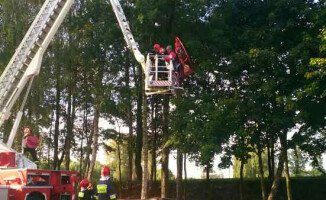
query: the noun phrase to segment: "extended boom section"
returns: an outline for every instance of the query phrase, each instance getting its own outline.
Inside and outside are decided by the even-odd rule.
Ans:
[[[12,107],[15,103],[18,97],[31,77],[38,75],[44,53],[70,8],[74,0],[46,0],[37,16],[9,63],[0,78],[0,128],[4,121],[8,119],[10,115]]]
[[[120,0],[110,0],[113,10],[115,14],[120,27],[123,34],[125,40],[128,46],[133,52],[136,59],[141,65],[143,69],[143,71],[146,71],[145,66],[146,65],[145,60],[145,56],[139,51],[138,44],[134,39],[133,35],[131,31],[123,10],[119,1]]]
[[[153,67],[157,69],[149,59],[145,60],[145,56],[139,51],[138,43],[135,40],[131,31],[130,27],[123,10],[119,1],[120,0],[110,0],[110,2],[118,22],[123,35],[128,47],[128,48],[132,50],[137,62],[141,64],[143,72],[145,75],[145,91],[146,95],[161,94],[172,94],[174,90],[174,85],[171,80],[172,78],[172,73],[168,73],[167,76],[160,76],[160,80],[153,81],[150,72]],[[166,71],[171,71],[173,67],[169,61],[164,64]],[[147,57],[149,58],[149,54]]]

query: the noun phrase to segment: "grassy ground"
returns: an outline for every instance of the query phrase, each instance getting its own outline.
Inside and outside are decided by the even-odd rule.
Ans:
[[[186,200],[239,200],[239,179],[214,179],[209,182],[202,180],[188,180],[187,185],[187,196]],[[291,182],[293,190],[293,200],[326,200],[326,178],[318,177],[305,177],[303,178],[293,178]],[[260,200],[261,198],[260,183],[258,179],[250,179],[244,181],[244,192],[245,200]],[[117,185],[116,187],[117,191],[120,195],[120,198],[140,198],[141,184],[135,182],[133,186],[133,190],[129,191],[123,188],[120,193]],[[150,191],[150,197],[160,197],[160,182],[152,184]],[[285,179],[281,183],[278,196],[278,200],[286,200],[286,196]],[[175,181],[171,181],[169,187],[170,193],[168,197],[175,198]],[[266,180],[268,187],[268,193],[271,184],[272,183]]]

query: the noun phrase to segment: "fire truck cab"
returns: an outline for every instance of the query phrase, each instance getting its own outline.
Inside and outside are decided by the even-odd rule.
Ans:
[[[76,172],[66,171],[37,170],[23,169],[9,169],[3,170],[3,168],[0,172],[0,199],[3,200],[70,200],[75,198],[76,183],[78,179],[78,175]]]

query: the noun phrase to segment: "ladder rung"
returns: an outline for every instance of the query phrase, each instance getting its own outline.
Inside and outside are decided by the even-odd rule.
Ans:
[[[37,41],[33,44],[39,48],[41,47],[41,44],[37,43]]]
[[[20,80],[24,73],[22,73],[18,70],[16,74],[15,73],[15,78],[18,80]]]
[[[47,35],[47,33],[43,31],[42,32],[38,37],[43,40],[45,40],[45,39]]]
[[[50,16],[51,19],[56,20],[58,16],[58,14],[54,12],[52,12]]]
[[[32,60],[33,58],[33,56],[29,54],[30,55],[26,55],[26,59],[27,58]]]
[[[40,40],[36,40],[38,41],[34,41],[36,42],[34,43],[40,47],[41,46],[43,41]],[[39,42],[41,41],[41,43]]]
[[[59,0],[58,5],[60,5],[62,7],[65,5],[66,1],[64,0]]]
[[[50,31],[50,27],[49,26],[45,26],[42,30],[47,33]]]
[[[26,73],[24,72],[26,71],[21,68],[20,68],[17,70],[21,73]]]
[[[60,12],[60,8],[62,7],[60,7],[57,5],[56,5],[53,10],[54,13],[59,14]]]
[[[31,52],[32,50],[34,53],[38,53],[37,52],[39,48],[38,46],[34,44],[31,48]]]
[[[22,62],[25,63],[27,65],[29,65],[31,63],[31,59],[27,58]]]
[[[34,52],[30,51],[27,56],[28,57],[32,59],[34,58],[35,54]]]
[[[25,71],[28,67],[29,66],[24,63],[22,63],[20,67],[20,69]]]
[[[63,7],[62,7],[57,4],[55,8],[54,7],[54,12],[55,12],[59,15]]]
[[[28,68],[33,59],[46,38],[48,34],[67,2],[67,0],[50,0],[41,14],[37,20],[36,25],[32,29],[25,42],[22,47],[16,55],[17,55],[12,65],[8,67],[7,73],[4,76],[1,82],[2,87],[0,87],[1,92],[0,97],[1,102],[7,102],[10,98],[10,96],[15,89]],[[0,104],[0,108],[4,108],[5,105]]]
[[[53,19],[49,18],[46,23],[47,25],[52,27],[55,21]]]

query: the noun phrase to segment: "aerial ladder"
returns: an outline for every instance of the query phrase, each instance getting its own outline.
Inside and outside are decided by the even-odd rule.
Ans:
[[[20,153],[11,148],[18,129],[20,121],[23,115],[23,109],[27,99],[34,77],[39,74],[43,56],[48,46],[71,7],[73,0],[46,0],[40,10],[32,24],[0,78],[0,127],[2,127],[4,122],[10,117],[12,109],[18,98],[24,90],[26,93],[21,104],[20,111],[16,114],[16,118],[9,137],[6,144],[0,142],[0,200],[9,200],[13,199],[22,200],[71,200],[75,198],[75,188],[78,177],[78,173],[70,171],[58,171],[37,169],[37,165]]]
[[[10,117],[12,108],[27,84],[26,94],[21,105],[21,110],[17,113],[15,121],[6,145],[0,142],[0,149],[11,149],[15,137],[23,114],[23,108],[26,102],[34,77],[39,74],[43,56],[50,42],[54,36],[69,10],[74,0],[46,0],[25,36],[2,74],[0,78],[0,128],[3,124]],[[18,166],[23,167],[36,168],[36,165],[23,156],[19,156],[22,158],[18,160]]]
[[[46,0],[36,18],[2,74],[0,78],[0,128],[3,124],[10,116],[12,108],[26,85],[28,84],[25,97],[22,103],[20,111],[17,113],[16,120],[7,143],[8,146],[11,147],[23,113],[23,109],[34,78],[39,74],[42,61],[43,55],[69,10],[74,0]],[[110,0],[110,2],[119,24],[125,40],[129,49],[131,49],[136,59],[142,67],[145,77],[145,88],[146,94],[172,94],[175,83],[172,77],[173,69],[172,61],[163,63],[164,66],[159,66],[158,61],[163,59],[162,56],[148,54],[146,60],[144,55],[139,51],[138,44],[135,40],[131,31],[123,10],[118,0]],[[159,81],[158,73],[166,73],[166,75]],[[165,71],[158,71],[164,67]]]

